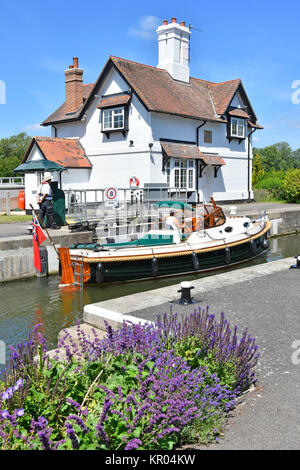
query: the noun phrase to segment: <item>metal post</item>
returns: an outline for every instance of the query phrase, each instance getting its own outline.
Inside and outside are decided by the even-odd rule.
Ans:
[[[10,193],[8,192],[6,192],[6,214],[9,215],[10,215]]]

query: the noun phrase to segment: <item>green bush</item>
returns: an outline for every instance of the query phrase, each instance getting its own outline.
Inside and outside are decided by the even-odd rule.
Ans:
[[[278,171],[272,170],[274,171],[268,171],[270,172],[264,174],[264,176],[257,181],[255,185],[255,188],[260,189],[265,189],[272,192],[274,195],[278,195],[278,191],[281,191],[283,187],[283,181],[285,172],[283,171]]]
[[[283,180],[282,189],[282,195],[285,200],[292,203],[298,201],[296,200],[300,200],[300,169],[291,169],[287,171]]]

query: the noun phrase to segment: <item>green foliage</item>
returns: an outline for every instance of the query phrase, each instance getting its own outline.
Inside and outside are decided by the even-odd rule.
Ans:
[[[114,405],[114,413],[109,413],[106,420],[105,433],[114,450],[124,449],[124,441],[142,438],[143,445],[138,448],[148,450],[172,450],[178,442],[209,442],[221,434],[222,408],[210,407],[207,419],[197,419],[184,429],[183,434],[175,433],[153,440],[153,431],[146,434],[152,415],[146,411],[138,420],[137,409],[133,404],[129,406],[128,397],[140,388],[141,382],[148,381],[151,374],[157,374],[152,360],[146,362],[140,353],[112,356],[106,361],[85,362],[79,363],[73,360],[66,364],[53,360],[44,360],[42,354],[39,354],[39,367],[31,370],[25,363],[24,372],[27,376],[28,384],[26,401],[22,404],[25,414],[18,419],[18,429],[24,436],[30,433],[32,419],[37,420],[40,415],[46,419],[51,429],[51,439],[56,441],[65,440],[58,446],[58,450],[72,450],[74,447],[65,430],[65,423],[75,411],[73,404],[66,400],[66,396],[78,403],[87,416],[84,429],[74,422],[72,426],[80,443],[80,450],[111,449],[98,437],[97,424],[105,406],[106,389],[112,392],[120,398]],[[234,367],[225,364],[220,367],[213,354],[205,353],[198,340],[191,338],[177,345],[178,352],[184,357],[193,368],[206,367],[209,372],[203,384],[203,389],[212,384],[211,374],[220,374],[221,384],[234,384]],[[18,394],[10,400],[8,412],[11,412],[20,406]],[[14,443],[10,442],[10,448],[25,450],[20,439],[15,439]],[[30,447],[37,450],[41,448],[39,439],[34,437]],[[128,429],[131,425],[133,429],[129,436]],[[201,349],[201,355],[196,353]]]
[[[190,336],[175,345],[176,352],[187,361],[188,365],[193,369],[200,368],[206,368],[210,375],[216,374],[220,380],[221,385],[226,386],[232,391],[236,382],[236,363],[230,358],[225,361],[220,362],[217,358],[217,349],[209,350],[205,347],[197,336]]]
[[[267,172],[259,179],[255,185],[255,188],[262,189],[266,189],[270,191],[274,194],[278,194],[278,192],[282,190],[283,184],[283,180],[285,173],[284,171],[280,171],[272,170],[268,172]]]
[[[295,203],[296,202],[300,199],[300,168],[298,169],[291,169],[287,171],[284,177],[282,191],[282,195],[287,202]]]
[[[255,341],[245,330],[239,342],[237,336],[237,326],[232,331],[223,313],[218,324],[207,311],[199,310],[186,319],[184,323],[178,323],[174,315],[170,321],[166,314],[156,327],[124,324],[120,332],[107,327],[108,337],[100,342],[96,335],[92,344],[78,328],[79,345],[64,343],[66,359],[62,363],[58,355],[49,357],[44,339],[36,326],[29,341],[11,349],[11,364],[4,377],[5,386],[0,387],[0,448],[23,450],[57,449],[68,450],[74,449],[129,450],[137,449],[150,450],[171,450],[181,442],[207,442],[221,435],[224,413],[234,407],[236,397],[255,380],[254,368],[258,357]]]
[[[180,440],[181,444],[208,444],[213,441],[217,441],[224,435],[223,431],[225,426],[225,421],[224,416],[220,413],[213,413],[204,421],[198,418],[185,427],[181,434]]]
[[[264,189],[269,191],[270,196],[267,200],[271,200],[272,196],[278,200],[282,200],[290,203],[294,203],[300,200],[300,168],[292,168],[286,171],[271,171],[267,173],[256,182],[255,187],[257,189]]]
[[[267,190],[268,194],[264,201],[278,200],[282,200],[286,202],[295,202],[300,199],[299,190],[300,149],[293,151],[289,145],[285,142],[281,142],[261,149],[253,148],[253,167],[252,184],[255,189]]]
[[[0,139],[0,177],[5,177],[14,176],[13,169],[17,167],[20,163],[31,140],[31,138],[24,132],[17,135],[14,135],[8,138]]]
[[[289,144],[285,142],[281,142],[264,148],[253,148],[254,162],[258,154],[260,157],[261,165],[263,169],[266,173],[273,170],[278,171],[282,170],[286,170],[290,168],[300,168],[300,149],[293,151],[289,145]]]
[[[265,171],[262,165],[262,161],[260,155],[259,156],[258,152],[253,160],[252,171],[252,182],[254,186],[264,175]]]

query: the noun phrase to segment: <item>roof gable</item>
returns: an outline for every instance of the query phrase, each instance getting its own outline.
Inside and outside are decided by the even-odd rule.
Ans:
[[[26,162],[35,144],[36,145],[44,158],[50,161],[55,162],[66,168],[91,168],[92,166],[85,153],[78,139],[55,138],[41,137],[33,137],[33,138],[23,158],[21,163]]]
[[[220,115],[224,115],[234,96],[242,80],[238,79],[234,80],[217,84],[210,84],[209,87],[210,92],[216,108],[216,112]]]

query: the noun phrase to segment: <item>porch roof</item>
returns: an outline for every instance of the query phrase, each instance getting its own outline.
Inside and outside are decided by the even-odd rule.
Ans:
[[[190,143],[185,143],[165,141],[161,141],[161,144],[163,151],[167,157],[174,158],[183,159],[193,159],[202,160],[205,164],[210,165],[215,165],[217,166],[226,165],[226,164],[222,157],[215,153],[207,153],[201,152],[199,148],[196,144]]]
[[[107,108],[117,106],[128,104],[131,98],[131,94],[126,93],[122,93],[122,94],[111,95],[107,96],[103,96],[102,99],[97,107],[99,109]]]

